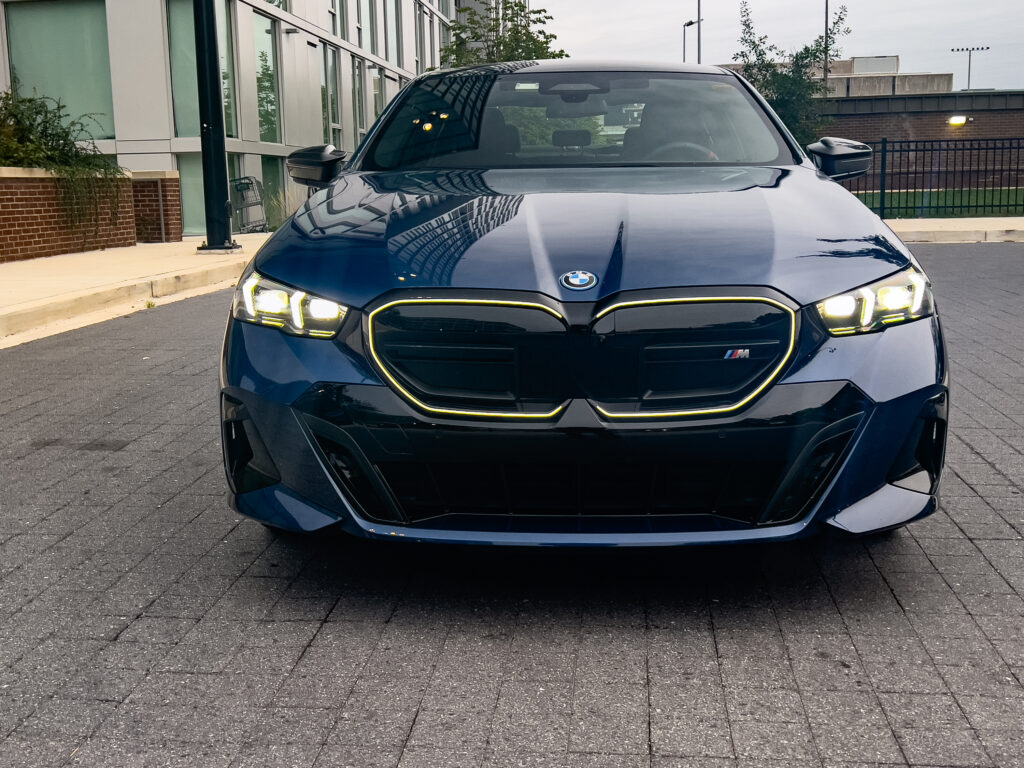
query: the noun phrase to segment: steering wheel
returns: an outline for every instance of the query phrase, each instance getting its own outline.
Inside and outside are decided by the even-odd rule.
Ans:
[[[718,159],[714,152],[707,147],[696,143],[685,141],[677,141],[657,147],[645,155],[644,160],[671,160],[678,159],[677,154],[677,150],[689,150],[690,154],[700,155],[701,157],[691,158],[697,160],[716,160]]]

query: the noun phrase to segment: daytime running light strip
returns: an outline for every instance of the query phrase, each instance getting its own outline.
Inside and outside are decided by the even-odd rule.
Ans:
[[[789,360],[795,346],[795,312],[783,303],[764,297],[736,296],[718,297],[696,297],[642,300],[613,304],[594,316],[595,321],[618,309],[629,307],[665,304],[738,301],[770,304],[786,311],[790,318],[790,329],[788,349],[780,362],[763,383],[742,400],[730,406],[676,411],[641,412],[618,413],[609,411],[592,402],[593,407],[603,416],[610,418],[665,418],[726,413],[739,409],[752,400],[774,381]],[[564,316],[549,307],[538,303],[492,300],[448,299],[405,299],[390,302],[370,312],[368,337],[371,356],[391,384],[408,400],[418,407],[433,413],[462,416],[511,418],[551,418],[565,409],[564,404],[549,412],[537,413],[478,411],[438,408],[423,403],[398,382],[378,355],[374,344],[374,316],[392,306],[410,304],[433,304],[511,306],[543,310],[564,321]]]
[[[766,380],[747,396],[733,405],[715,408],[708,408],[673,411],[616,413],[608,411],[595,403],[594,407],[602,415],[609,418],[666,418],[727,413],[738,409],[752,400],[774,381],[789,360],[795,346],[795,312],[789,307],[782,303],[769,298],[745,296],[726,296],[722,297],[694,297],[667,299],[654,299],[617,303],[603,310],[595,316],[596,320],[620,308],[664,304],[739,301],[765,303],[781,308],[789,314],[790,320],[789,346],[782,359]]]

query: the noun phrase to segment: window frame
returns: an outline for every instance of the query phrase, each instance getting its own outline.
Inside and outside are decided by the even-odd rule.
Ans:
[[[367,63],[365,59],[353,53],[351,57],[352,73],[352,88],[354,141],[356,148],[360,145],[367,134],[368,128],[366,120],[366,104],[367,92],[366,85]]]
[[[324,116],[325,143],[332,144],[337,148],[341,148],[343,133],[343,122],[341,106],[341,97],[342,91],[341,84],[340,49],[322,40],[322,76],[326,86],[327,110]]]

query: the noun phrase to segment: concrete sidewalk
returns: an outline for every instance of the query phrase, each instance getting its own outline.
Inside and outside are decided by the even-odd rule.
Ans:
[[[5,296],[16,298],[0,307],[0,348],[13,346],[39,338],[137,311],[150,306],[230,287],[269,234],[236,235],[243,251],[228,255],[196,254],[202,238],[187,238],[179,243],[143,244],[132,247],[63,255],[0,264],[0,282]],[[906,242],[949,243],[986,242],[1024,242],[1024,217],[1022,218],[899,219],[886,221]]]
[[[19,261],[0,263],[0,283],[8,300],[0,307],[0,348],[12,346],[38,338],[136,311],[153,305],[231,286],[269,234],[249,234],[234,237],[243,249],[232,254],[197,254],[196,249],[204,240],[196,236],[176,243],[142,244],[131,247],[101,250]]]
[[[885,221],[905,242],[936,243],[1016,242],[1024,242],[1024,217],[980,217],[975,218],[921,219],[891,219]]]

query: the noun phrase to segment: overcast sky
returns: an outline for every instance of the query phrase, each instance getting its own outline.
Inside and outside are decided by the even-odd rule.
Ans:
[[[950,53],[950,48],[987,45],[992,49],[973,55],[972,88],[1024,89],[1024,0],[847,0],[849,34],[841,43],[843,57],[899,54],[901,72],[954,72],[954,89],[966,88],[967,54]],[[682,58],[682,23],[696,17],[697,0],[531,0],[532,8],[544,7],[555,17],[547,29],[558,35],[557,45],[574,57],[667,61]],[[785,50],[796,48],[822,33],[824,25],[824,0],[750,0],[756,29]],[[729,63],[739,44],[739,0],[703,0],[703,63]],[[696,62],[697,40],[695,25],[687,32],[687,59]],[[841,3],[831,0],[832,9]]]

